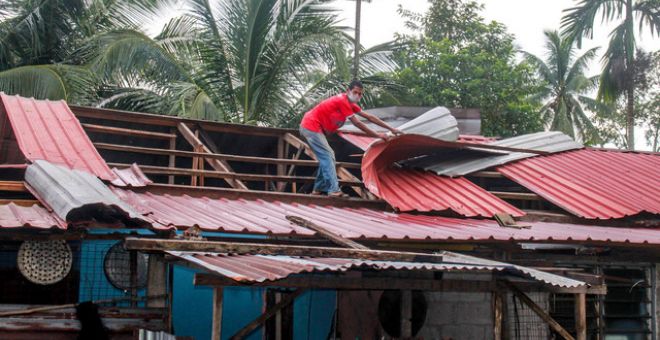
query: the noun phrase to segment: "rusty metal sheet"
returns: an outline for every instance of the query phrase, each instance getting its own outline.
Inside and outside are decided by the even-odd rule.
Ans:
[[[14,132],[19,147],[25,158],[31,161],[40,160],[46,160],[54,164],[62,165],[69,168],[88,172],[108,181],[114,180],[115,176],[93,145],[77,119],[64,101],[37,100],[18,96],[10,96],[0,92],[0,115],[6,115]]]
[[[130,167],[119,169],[114,166],[111,170],[115,175],[117,179],[111,181],[112,185],[124,187],[128,186],[133,187],[143,187],[153,183],[141,170],[137,164],[133,163]]]
[[[399,214],[362,208],[345,208],[254,200],[196,197],[185,195],[172,195],[154,194],[145,189],[139,192],[113,187],[113,192],[141,214],[154,221],[154,228],[186,228],[198,225],[202,230],[273,235],[288,235],[313,236],[315,232],[295,225],[286,219],[287,215],[299,216],[345,238],[360,239],[420,240],[477,242],[481,241],[520,242],[609,243],[639,245],[660,245],[660,230],[644,228],[619,228],[543,222],[529,222],[530,229],[503,228],[492,220],[464,219],[404,213]]]
[[[447,271],[460,272],[479,271],[504,272],[528,278],[553,286],[570,288],[585,286],[583,282],[525,267],[501,262],[488,260],[446,251],[438,253],[443,259],[441,263],[425,262],[381,261],[347,258],[302,257],[279,255],[253,255],[189,252],[167,251],[167,253],[203,268],[213,273],[218,274],[239,282],[262,282],[282,279],[294,274],[330,272],[345,272],[351,270],[373,270],[426,271]]]
[[[30,228],[49,229],[53,228],[58,229],[66,229],[68,224],[40,205],[24,206],[20,206],[13,203],[8,204],[0,205],[0,228]]]
[[[660,153],[643,153],[598,149],[583,149],[557,154],[531,158],[496,168],[500,173],[567,211],[577,216],[590,219],[610,219],[636,215],[641,213],[660,214]]]
[[[100,222],[121,221],[130,226],[137,226],[150,224],[146,220],[127,204],[123,202],[100,180],[96,176],[84,171],[72,170],[62,166],[52,164],[44,160],[37,160],[27,168],[25,175],[26,186],[42,203],[54,211],[57,216],[63,220],[70,222],[95,219]]]

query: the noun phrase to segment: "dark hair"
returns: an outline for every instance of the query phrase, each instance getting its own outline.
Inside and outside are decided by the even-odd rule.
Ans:
[[[362,88],[363,89],[364,87],[361,81],[356,79],[353,79],[349,85],[348,89],[350,90],[356,87]]]

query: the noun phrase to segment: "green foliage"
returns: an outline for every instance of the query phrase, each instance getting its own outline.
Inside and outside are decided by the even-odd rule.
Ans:
[[[396,60],[401,66],[395,78],[406,90],[400,100],[403,105],[440,105],[448,107],[480,108],[482,116],[482,134],[504,137],[543,130],[543,126],[536,104],[528,102],[524,99],[539,86],[533,76],[533,69],[526,63],[516,64],[512,37],[501,24],[495,22],[487,23],[477,14],[483,7],[473,1],[445,0],[434,0],[428,13],[424,17],[401,10],[402,15],[408,19],[408,26],[424,33],[420,36],[401,36],[402,48],[396,53]]]
[[[540,111],[548,129],[561,131],[588,144],[599,143],[600,139],[598,132],[585,112],[586,108],[597,111],[607,111],[608,107],[586,96],[591,91],[595,89],[597,85],[596,77],[587,77],[584,73],[589,63],[595,56],[597,48],[590,49],[577,58],[572,40],[563,38],[555,31],[546,31],[546,60],[525,52],[527,62],[534,66],[539,77],[543,80],[544,84],[531,98],[535,100],[541,100],[544,104]]]

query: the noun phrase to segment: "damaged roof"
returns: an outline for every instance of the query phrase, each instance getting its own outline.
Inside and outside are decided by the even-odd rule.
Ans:
[[[36,204],[29,206],[23,206],[12,203],[0,205],[0,228],[26,228],[49,229],[66,229],[67,223],[43,207]]]

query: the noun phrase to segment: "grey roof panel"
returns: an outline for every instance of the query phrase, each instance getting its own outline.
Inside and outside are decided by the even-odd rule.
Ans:
[[[444,153],[442,154],[425,156],[401,163],[409,167],[420,168],[437,173],[438,175],[453,176],[463,176],[471,173],[525,158],[531,157],[536,155],[531,153],[503,152],[499,155],[495,155],[485,156],[472,153],[458,152],[451,154]],[[550,152],[553,153],[583,148],[582,144],[574,141],[572,138],[560,132],[554,131],[548,132],[539,132],[510,138],[490,143],[488,145],[493,145]]]
[[[36,160],[33,164],[29,165],[25,174],[25,181],[36,196],[56,213],[58,217],[68,222],[84,221],[93,219],[102,222],[112,223],[120,221],[129,226],[141,226],[149,223],[139,213],[122,201],[100,180],[96,176],[89,173],[77,170],[73,170],[42,160]]]

